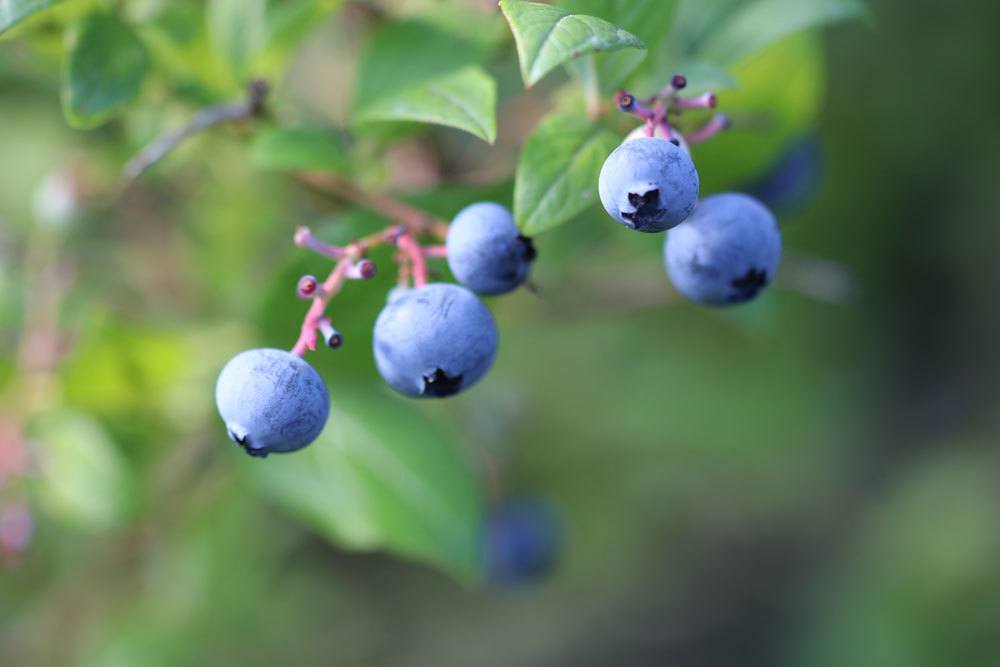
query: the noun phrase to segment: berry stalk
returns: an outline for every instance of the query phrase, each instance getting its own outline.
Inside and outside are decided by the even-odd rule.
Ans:
[[[405,284],[412,275],[413,287],[421,287],[427,283],[426,257],[443,257],[442,246],[421,247],[406,224],[395,224],[356,240],[344,247],[329,245],[317,239],[307,227],[299,227],[294,234],[294,241],[297,246],[307,248],[325,257],[337,259],[336,264],[326,279],[320,284],[314,276],[304,276],[297,282],[296,291],[300,298],[312,299],[312,303],[303,320],[298,339],[290,352],[303,358],[307,351],[314,351],[318,343],[318,332],[332,326],[326,318],[326,311],[332,298],[340,292],[347,280],[366,280],[374,277],[376,270],[375,263],[364,257],[370,249],[385,245],[395,245],[398,250],[397,258],[401,282]],[[431,222],[420,225],[429,231]],[[328,342],[330,338],[324,330],[324,337]]]
[[[298,175],[300,181],[313,189],[336,197],[358,205],[402,225],[414,236],[429,235],[442,240],[447,236],[448,222],[425,211],[385,194],[365,190],[347,179],[335,174],[314,172],[304,172]]]

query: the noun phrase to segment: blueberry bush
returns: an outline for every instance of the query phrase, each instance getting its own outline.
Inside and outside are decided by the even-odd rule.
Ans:
[[[552,655],[589,655],[573,664],[603,664],[579,637],[662,586],[676,606],[709,596],[677,632],[692,645],[689,664],[729,664],[698,643],[700,629],[772,627],[747,571],[726,572],[720,553],[764,559],[775,586],[790,533],[811,549],[821,541],[805,527],[829,500],[846,498],[851,439],[861,437],[864,408],[838,337],[818,342],[857,306],[860,261],[832,223],[813,221],[818,201],[842,202],[852,182],[832,177],[820,131],[830,108],[854,110],[863,96],[827,85],[831,65],[822,30],[835,24],[865,45],[872,13],[863,0],[275,0],[0,0],[0,397],[0,563],[15,576],[0,584],[0,664],[265,664],[326,661],[333,642],[346,648],[334,664],[553,664]],[[942,510],[955,513],[995,495],[976,468],[945,462],[901,483],[883,521],[914,512],[954,476],[963,491]],[[824,589],[782,655],[807,663],[828,652],[827,622],[852,630],[851,607]],[[541,589],[524,621],[502,621],[513,655],[480,659],[474,638],[504,613],[478,598]],[[894,576],[919,578],[919,567],[982,570],[989,545],[975,542],[954,561],[918,563]],[[858,537],[846,573],[887,539],[874,527]],[[913,664],[904,641],[886,661],[865,663],[845,648],[829,664]],[[435,621],[474,637],[461,643],[433,637]],[[380,622],[402,628],[399,647],[387,647]],[[600,591],[594,609],[573,601],[589,585]],[[854,147],[861,156],[878,145],[865,133]],[[624,635],[600,645],[612,656],[623,650]],[[311,637],[287,655],[288,632]],[[972,522],[969,539],[987,540],[985,527]],[[40,636],[66,636],[59,646],[42,647]],[[751,663],[778,664],[762,651]]]

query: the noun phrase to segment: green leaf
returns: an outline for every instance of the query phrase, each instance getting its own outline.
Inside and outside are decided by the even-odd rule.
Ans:
[[[678,0],[561,0],[558,5],[572,13],[586,13],[603,19],[635,35],[652,51],[669,33]],[[647,56],[647,51],[627,49],[602,55],[598,60],[597,68],[602,91],[612,91],[619,87],[623,82]]]
[[[146,49],[130,27],[111,14],[95,12],[85,17],[71,38],[64,70],[62,97],[64,112],[70,123],[80,128],[91,128],[102,124],[136,96],[140,90],[150,62]]]
[[[517,0],[501,0],[500,6],[511,27],[516,43],[522,76],[526,86],[530,87],[553,69],[574,58],[599,51],[613,51],[628,48],[644,49],[645,45],[638,37],[600,18],[581,14],[572,14],[554,6]]]
[[[710,3],[699,0],[679,0],[674,22],[667,39],[652,47],[650,56],[630,83],[635,89],[652,90],[659,88],[670,73],[677,71],[686,73],[692,92],[709,88],[718,89],[735,87],[734,82],[721,75],[726,69],[763,50],[791,34],[819,27],[830,22],[868,15],[864,0],[714,0]]]
[[[377,121],[416,121],[454,127],[468,132],[492,144],[496,136],[496,107],[497,89],[495,80],[479,66],[470,66],[452,73],[429,79],[401,89],[391,91],[375,99],[363,100],[355,111],[354,122],[360,124]]]
[[[578,114],[553,114],[544,119],[536,128],[525,144],[518,162],[515,182],[514,213],[518,226],[526,235],[534,235],[557,226],[571,219],[596,201],[596,182],[601,165],[620,140],[615,134]]]
[[[206,8],[206,17],[210,34],[214,48],[229,64],[237,78],[241,78],[246,72],[251,61],[266,45],[268,38],[267,9],[267,0],[210,0]]]
[[[308,448],[290,455],[274,455],[265,460],[253,460],[234,449],[233,456],[240,456],[250,476],[266,494],[338,545],[357,550],[385,549],[441,567],[462,578],[472,579],[478,571],[481,500],[475,479],[459,451],[455,439],[421,411],[384,393],[365,393],[355,384],[348,391],[333,397],[331,414],[325,432]]]
[[[252,149],[252,160],[255,167],[262,169],[284,171],[314,170],[323,171],[344,171],[349,168],[349,162],[336,135],[327,129],[306,127],[288,127],[269,130],[257,136]]]
[[[864,0],[756,0],[743,3],[742,7],[729,14],[721,24],[717,25],[699,46],[697,54],[700,59],[719,64],[732,63],[744,56],[759,50],[790,34],[815,28],[835,22],[862,17],[867,13]]]
[[[822,45],[817,35],[806,32],[789,37],[742,61],[732,67],[733,78],[741,83],[739,88],[726,92],[722,104],[730,118],[734,119],[735,127],[710,141],[695,147],[695,155],[702,178],[701,187],[705,193],[738,187],[754,181],[770,168],[792,138],[800,136],[814,126],[822,108],[825,73]]]
[[[360,60],[352,121],[360,130],[368,123],[389,121],[418,121],[455,127],[469,132],[491,143],[496,135],[496,82],[479,66],[487,52],[485,45],[470,42],[439,27],[420,21],[405,21],[388,24],[377,32],[366,46]]]
[[[32,15],[47,9],[62,2],[64,0],[0,0],[0,34],[6,31]]]
[[[36,416],[28,428],[32,440],[38,443],[38,463],[40,471],[37,488],[39,499],[50,514],[78,527],[96,530],[107,529],[117,524],[125,517],[133,503],[134,488],[128,467],[120,453],[100,423],[86,413],[69,410],[58,410]]]
[[[224,57],[235,83],[242,85],[250,75],[274,77],[281,74],[286,57],[298,38],[319,19],[340,6],[344,0],[210,0],[206,9],[208,30],[215,51]]]

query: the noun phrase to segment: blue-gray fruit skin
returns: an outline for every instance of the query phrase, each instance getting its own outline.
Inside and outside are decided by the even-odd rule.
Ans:
[[[643,137],[624,142],[614,150],[604,163],[599,178],[599,193],[603,206],[613,218],[630,229],[651,233],[662,232],[683,222],[697,207],[700,184],[698,172],[688,154],[670,142],[654,137]]]
[[[738,193],[724,193],[705,198],[687,221],[668,232],[664,250],[666,269],[674,285],[681,294],[694,302],[714,306],[741,303],[752,299],[774,278],[780,259],[782,242],[777,222],[769,209],[751,196]]]
[[[242,352],[229,361],[219,375],[216,387],[216,403],[230,438],[252,456],[265,457],[270,453],[295,451],[308,445],[320,435],[327,421],[330,404],[327,388],[316,370],[301,358],[284,350],[261,348]]]
[[[480,294],[487,295],[498,295],[512,291],[525,281],[536,253],[531,240],[520,233],[510,212],[498,203],[481,202],[468,206],[459,212],[450,225],[446,241],[447,259],[451,271],[461,284]]]
[[[553,506],[541,499],[529,497],[509,500],[491,512],[486,521],[483,539],[483,563],[487,582],[498,587],[522,585],[538,581],[553,571],[558,563],[562,546],[562,528],[560,518]]]
[[[378,371],[389,385],[406,396],[428,398],[443,398],[463,391],[482,377],[492,365],[498,345],[498,334],[495,322],[488,308],[468,289],[454,284],[432,283],[403,293],[387,304],[376,320],[373,339],[374,355]]]

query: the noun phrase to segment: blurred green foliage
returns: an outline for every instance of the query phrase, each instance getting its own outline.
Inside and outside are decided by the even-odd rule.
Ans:
[[[866,13],[859,0],[561,1],[563,11],[596,16],[636,35],[645,45],[573,60],[573,51],[550,53],[555,65],[526,92],[511,31],[494,1],[0,0],[0,664],[22,666],[230,664],[443,665],[994,665],[999,652],[998,415],[997,212],[997,5],[986,2],[872,2],[870,23],[843,23],[822,37],[813,29]],[[332,391],[333,417],[321,440],[299,454],[252,461],[229,443],[214,411],[213,380],[228,357],[251,346],[291,347],[305,309],[293,289],[302,273],[324,274],[329,262],[290,243],[294,227],[307,224],[328,242],[344,243],[389,222],[297,184],[291,171],[334,170],[447,218],[472,201],[492,199],[513,207],[541,251],[533,276],[540,289],[489,301],[501,328],[500,358],[487,380],[463,397],[429,405],[399,399],[379,382],[371,358],[371,326],[394,280],[390,250],[374,252],[381,273],[370,283],[348,285],[329,310],[346,346],[309,355]],[[776,288],[745,308],[715,312],[677,301],[662,270],[661,239],[630,233],[609,221],[591,193],[604,150],[632,127],[623,114],[586,117],[587,90],[652,92],[683,67],[695,92],[715,87],[735,128],[694,151],[705,193],[748,186],[767,173],[793,141],[818,132],[823,148],[823,186],[806,208],[781,216],[788,251]],[[500,498],[541,495],[561,514],[566,545],[555,574],[534,588],[498,591],[481,581],[483,516]],[[239,100],[250,77],[265,77],[273,87],[265,117],[200,132],[127,188],[119,171],[143,146],[207,106]],[[32,519],[27,545],[15,549],[19,515],[26,505]],[[692,112],[682,130],[707,120]]]

